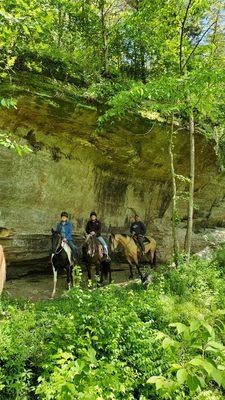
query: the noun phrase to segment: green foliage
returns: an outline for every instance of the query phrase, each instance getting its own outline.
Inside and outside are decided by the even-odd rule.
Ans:
[[[206,400],[212,391],[216,400],[220,400],[224,394],[225,350],[224,336],[225,324],[224,278],[217,263],[210,264],[193,259],[188,269],[185,264],[176,269],[167,269],[164,265],[154,276],[154,283],[146,289],[140,285],[130,284],[124,288],[111,285],[101,289],[83,290],[79,287],[79,268],[75,271],[77,282],[75,288],[60,299],[36,303],[9,301],[5,295],[1,304],[0,345],[1,378],[0,395],[1,400],[16,399],[100,399],[134,399],[139,395],[143,399],[194,399]]]
[[[19,156],[22,156],[23,153],[29,153],[32,151],[27,145],[18,143],[18,139],[12,139],[12,135],[5,133],[0,133],[0,145],[1,145],[9,149],[16,151]]]
[[[180,358],[183,362],[179,364],[172,363],[170,367],[172,376],[175,372],[175,380],[167,379],[161,376],[156,376],[149,378],[148,383],[155,384],[157,390],[163,394],[174,393],[178,387],[182,387],[185,385],[188,387],[190,394],[197,392],[206,386],[207,382],[214,382],[225,390],[225,347],[222,342],[215,340],[216,335],[216,331],[208,322],[203,319],[192,320],[188,326],[182,323],[173,323],[169,325],[177,329],[177,341],[173,340],[168,336],[161,333],[156,336],[162,340],[162,346],[165,351],[174,351],[174,347],[180,354]],[[223,327],[222,337],[225,333]]]
[[[221,274],[225,274],[225,243],[221,243],[218,249],[215,251],[214,256],[214,261],[218,266],[220,268]]]

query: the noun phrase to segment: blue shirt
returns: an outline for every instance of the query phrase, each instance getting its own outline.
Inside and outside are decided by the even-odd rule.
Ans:
[[[56,229],[59,234],[64,238],[65,238],[69,241],[72,240],[72,225],[70,221],[67,221],[64,225],[62,222],[58,223]]]

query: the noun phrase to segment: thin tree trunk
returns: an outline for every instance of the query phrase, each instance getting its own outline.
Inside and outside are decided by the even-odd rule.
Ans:
[[[62,47],[61,46],[61,43],[63,31],[62,22],[62,11],[61,7],[59,7],[58,12],[58,48]]]
[[[178,240],[176,223],[177,215],[177,192],[176,181],[174,165],[174,156],[173,152],[174,144],[173,146],[174,125],[174,116],[172,115],[169,146],[170,164],[171,171],[172,187],[173,191],[172,202],[172,227],[173,247],[173,258],[176,265],[178,265],[178,261],[179,245]]]
[[[102,6],[101,11],[101,15],[102,33],[103,51],[103,55],[104,73],[106,77],[109,73],[109,64],[108,47],[107,34],[107,30],[105,21],[104,6]]]
[[[194,117],[193,110],[190,111],[189,122],[189,127],[190,149],[190,175],[189,194],[188,215],[187,228],[185,240],[185,250],[187,257],[187,262],[189,261],[190,257],[192,242],[193,217],[194,194],[195,172],[195,130]]]

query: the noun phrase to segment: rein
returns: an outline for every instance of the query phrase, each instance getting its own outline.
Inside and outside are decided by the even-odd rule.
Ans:
[[[57,251],[53,254],[56,255],[60,254],[63,249],[63,246],[57,253]],[[59,247],[60,247],[60,246],[59,245]]]
[[[56,251],[52,254],[57,255],[61,253],[63,249],[62,244],[62,240],[61,238],[61,243],[58,244],[56,250]],[[61,249],[58,251],[57,251],[60,247],[61,245]]]

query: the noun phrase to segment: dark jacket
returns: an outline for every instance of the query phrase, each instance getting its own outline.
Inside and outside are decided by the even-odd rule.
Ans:
[[[99,220],[93,221],[89,220],[86,226],[86,233],[88,234],[93,231],[96,233],[96,236],[101,236],[101,222]]]
[[[145,224],[141,221],[137,221],[136,223],[136,221],[132,223],[130,229],[131,234],[141,235],[145,235],[146,233],[146,228]]]
[[[65,225],[65,237],[68,241],[72,240],[72,225],[70,221],[67,221]],[[57,228],[56,229],[59,234],[61,234],[62,230],[62,222],[61,222],[57,224]]]

